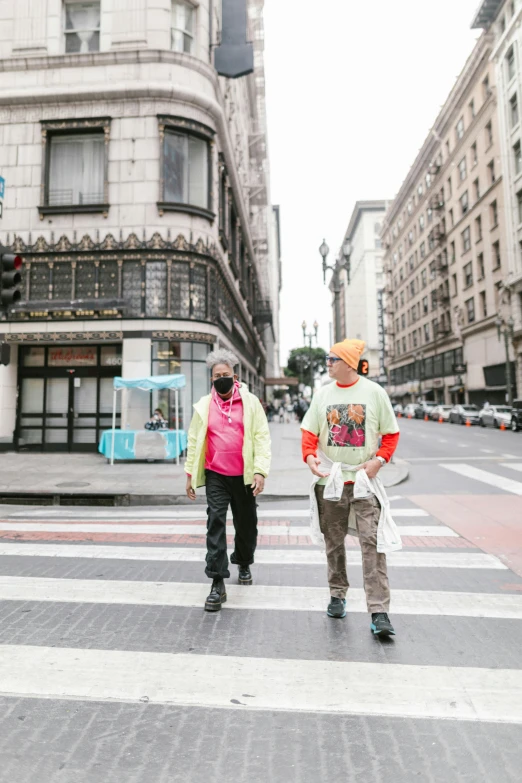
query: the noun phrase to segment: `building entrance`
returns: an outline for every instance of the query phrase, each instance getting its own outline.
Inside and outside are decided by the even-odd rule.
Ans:
[[[20,353],[18,409],[17,414],[16,441],[18,450],[59,451],[69,452],[84,451],[96,451],[102,431],[112,426],[113,377],[121,373],[121,345],[89,346],[22,346]],[[117,414],[117,426],[120,426],[120,410]]]

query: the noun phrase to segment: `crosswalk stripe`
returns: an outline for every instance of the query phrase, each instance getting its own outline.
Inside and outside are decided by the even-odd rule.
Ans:
[[[1,645],[0,650],[0,690],[3,695],[93,701],[141,702],[235,709],[393,716],[479,721],[522,723],[522,672],[516,670],[349,662],[255,658],[246,657],[75,649],[19,645]]]
[[[138,520],[159,521],[206,521],[206,509],[184,511],[184,512],[165,510],[158,511],[149,509],[123,511],[111,509],[95,509],[77,511],[69,508],[66,513],[70,520],[89,521],[96,519],[110,522]],[[26,520],[41,519],[48,521],[58,521],[64,518],[64,510],[48,509],[29,510],[5,514],[5,518]],[[294,510],[258,511],[258,519],[275,519],[279,521],[287,519],[308,519],[310,515],[309,507],[302,510]],[[392,508],[393,517],[426,517],[430,515],[422,508]],[[232,514],[230,511],[227,515],[227,520],[232,520]]]
[[[13,542],[1,542],[0,547],[0,556],[11,556],[110,559],[173,562],[204,562],[205,548],[187,548],[148,546],[125,546],[53,544],[21,544]],[[387,557],[388,565],[392,567],[479,569],[508,569],[496,556],[483,553],[456,552],[403,551],[393,553]],[[258,549],[255,556],[256,563],[261,564],[325,565],[326,558],[323,552],[315,549],[289,549],[288,550]],[[347,565],[361,565],[361,550],[347,550]]]
[[[522,483],[509,478],[480,469],[464,463],[441,463],[440,466],[457,474],[484,483],[517,495],[522,495]]]
[[[502,467],[503,467],[522,472],[522,463],[501,463]]]
[[[130,524],[76,523],[70,524],[66,522],[53,524],[45,522],[35,523],[10,523],[0,522],[0,533],[12,531],[19,532],[39,532],[54,533],[58,532],[113,533],[124,533],[154,535],[206,535],[207,530],[206,525],[187,525],[177,524],[149,525]],[[401,535],[435,537],[459,537],[456,533],[448,527],[440,525],[428,526],[397,526]],[[311,536],[310,526],[273,525],[265,525],[258,528],[259,535],[266,536]],[[234,533],[234,525],[227,525],[227,533]]]
[[[0,601],[23,601],[98,604],[173,606],[191,608],[201,608],[209,589],[209,582],[202,584],[179,582],[158,583],[134,581],[121,581],[5,576],[0,576]],[[522,619],[522,594],[491,594],[409,590],[392,590],[391,611],[395,614],[442,616],[460,616],[482,618]],[[256,585],[248,587],[227,583],[227,601],[223,609],[324,612],[329,599],[329,588]],[[347,598],[347,609],[351,612],[367,612],[364,589],[350,588]]]

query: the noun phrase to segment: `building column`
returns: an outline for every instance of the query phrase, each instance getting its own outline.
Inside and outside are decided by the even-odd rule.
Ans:
[[[17,0],[13,5],[14,11],[13,56],[22,56],[41,55],[47,53],[47,0]]]
[[[112,38],[111,45],[113,49],[121,49],[141,47],[147,47],[147,4],[146,0],[113,0],[112,29]]]
[[[14,434],[16,423],[17,401],[17,380],[18,358],[18,346],[11,344],[11,358],[9,366],[0,366],[0,409],[3,413],[0,417],[0,443],[13,443]]]
[[[125,338],[123,342],[122,361],[122,377],[126,379],[133,379],[151,376],[151,338]],[[125,389],[121,392],[123,396],[121,408],[122,412],[122,429],[142,430],[150,417],[150,392],[133,389]]]

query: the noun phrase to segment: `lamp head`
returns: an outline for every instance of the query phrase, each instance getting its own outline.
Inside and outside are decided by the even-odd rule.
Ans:
[[[351,241],[349,239],[345,239],[344,243],[343,244],[342,251],[345,258],[347,258],[350,256],[352,249]]]
[[[320,255],[322,256],[324,263],[329,253],[329,248],[324,239],[319,249]]]

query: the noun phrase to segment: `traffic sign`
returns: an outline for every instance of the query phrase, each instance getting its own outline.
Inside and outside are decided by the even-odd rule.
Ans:
[[[0,199],[3,199],[5,194],[5,180],[4,178],[0,176]]]

